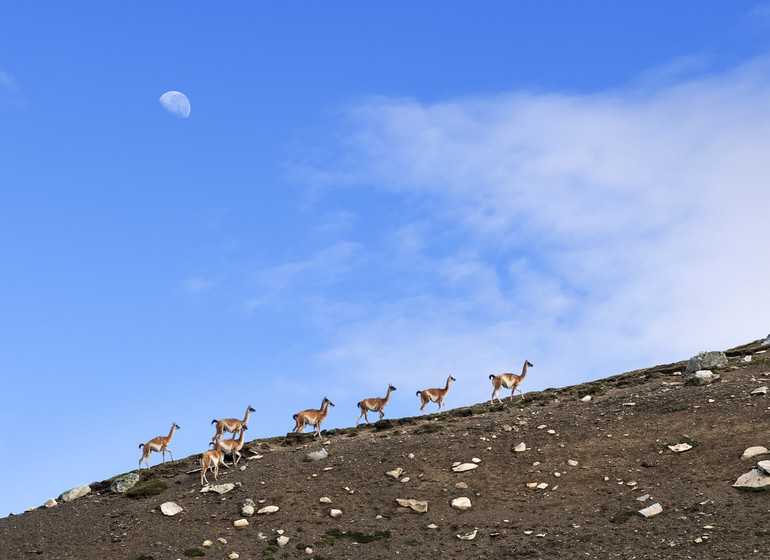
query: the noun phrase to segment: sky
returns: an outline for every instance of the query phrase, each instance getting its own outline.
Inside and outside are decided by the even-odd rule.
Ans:
[[[415,416],[419,408],[418,389],[443,386],[448,375],[456,377],[445,403],[450,409],[490,398],[489,373],[520,372],[525,359],[534,364],[521,387],[525,392],[570,385],[653,365],[687,359],[701,350],[723,350],[767,336],[770,220],[770,2],[684,0],[680,2],[419,2],[382,2],[178,4],[29,1],[5,6],[0,23],[0,370],[0,434],[14,449],[0,467],[0,515],[23,512],[73,487],[137,469],[141,444],[180,425],[170,446],[176,459],[204,452],[213,434],[212,418],[239,417],[253,405],[247,439],[281,435],[293,429],[292,415],[329,397],[335,405],[322,427],[351,427],[358,416],[357,402],[396,386],[385,417]],[[167,90],[185,93],[192,109],[186,119],[164,109],[158,100]]]

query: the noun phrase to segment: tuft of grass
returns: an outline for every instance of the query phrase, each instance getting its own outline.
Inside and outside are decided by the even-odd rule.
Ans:
[[[427,434],[434,433],[443,429],[445,427],[437,423],[430,422],[422,425],[416,428],[413,433],[416,434]]]
[[[678,443],[685,443],[691,445],[693,449],[694,448],[698,446],[699,444],[700,443],[687,436],[683,436],[679,439]]]
[[[184,551],[184,556],[189,557],[201,557],[205,556],[205,552],[197,548],[189,548]]]
[[[375,533],[370,535],[355,531],[348,532],[335,528],[327,530],[324,534],[324,540],[346,539],[356,543],[364,544],[380,540],[386,538],[391,538],[391,531],[375,531]]]
[[[168,487],[167,483],[159,480],[148,480],[150,481],[141,482],[124,493],[124,496],[137,499],[158,495],[165,491]]]
[[[684,411],[690,409],[692,405],[688,403],[680,403],[682,404],[673,405],[667,409],[667,412],[671,412]]]
[[[623,511],[616,514],[610,518],[610,522],[615,524],[619,524],[626,523],[633,515],[633,511]]]
[[[758,537],[766,537],[770,536],[770,531],[758,531],[753,534]]]

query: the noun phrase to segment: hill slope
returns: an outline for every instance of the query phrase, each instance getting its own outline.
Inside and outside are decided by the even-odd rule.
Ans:
[[[632,372],[581,385],[526,394],[502,405],[485,403],[423,418],[404,418],[352,429],[331,431],[319,442],[310,436],[248,441],[241,464],[247,469],[220,469],[219,483],[241,483],[227,494],[200,493],[198,455],[141,471],[141,481],[164,481],[168,487],[158,495],[134,498],[109,492],[109,480],[92,485],[93,492],[75,501],[0,519],[2,558],[66,558],[177,559],[201,552],[212,558],[227,558],[233,552],[244,558],[386,558],[397,554],[407,558],[543,558],[568,554],[572,558],[741,558],[766,556],[770,540],[767,528],[768,494],[738,491],[730,486],[758,460],[740,458],[746,447],[769,444],[770,400],[748,394],[770,380],[770,356],[758,341],[726,352],[730,363],[718,371],[721,381],[705,386],[687,385],[684,362]],[[248,527],[234,528],[245,500],[280,507],[277,513],[248,517]],[[397,497],[428,501],[428,511],[422,514],[396,504]],[[657,502],[663,506],[663,513],[645,520],[634,512]],[[184,511],[171,518],[160,513],[161,503],[175,501]],[[471,462],[476,457],[478,468],[461,474],[451,471],[454,462]],[[470,498],[472,508],[463,512],[450,506],[452,499],[463,496]],[[696,446],[678,454],[667,448],[685,438]],[[311,463],[305,455],[324,446],[330,456]],[[279,529],[290,540],[284,548],[275,544]],[[405,471],[398,480],[384,473],[397,468]],[[343,515],[332,519],[330,508],[340,509]],[[458,539],[476,530],[474,540]],[[512,451],[523,441],[527,451]],[[529,486],[546,482],[544,490]],[[741,358],[754,354],[751,363]]]

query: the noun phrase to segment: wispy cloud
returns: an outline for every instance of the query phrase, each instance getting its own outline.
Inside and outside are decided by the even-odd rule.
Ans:
[[[391,241],[378,248],[390,271],[412,269],[415,289],[383,290],[381,299],[368,307],[370,316],[337,326],[334,344],[321,358],[358,372],[434,372],[452,365],[475,375],[502,368],[511,369],[525,358],[541,362],[544,384],[554,385],[617,372],[617,368],[648,365],[652,361],[684,358],[700,349],[741,342],[767,334],[766,281],[770,267],[759,255],[770,231],[766,213],[770,197],[765,178],[770,176],[770,61],[762,58],[726,73],[671,83],[582,95],[517,93],[426,103],[411,99],[374,98],[350,110],[344,158],[315,175],[332,183],[402,198],[406,212],[381,234]]]

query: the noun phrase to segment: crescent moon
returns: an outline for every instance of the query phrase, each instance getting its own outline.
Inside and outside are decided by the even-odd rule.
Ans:
[[[176,91],[168,91],[162,95],[159,99],[160,104],[169,112],[181,118],[185,118],[189,117],[191,110],[189,99],[183,93]]]

